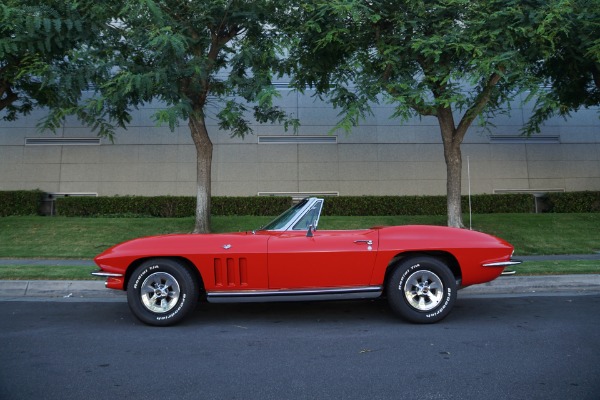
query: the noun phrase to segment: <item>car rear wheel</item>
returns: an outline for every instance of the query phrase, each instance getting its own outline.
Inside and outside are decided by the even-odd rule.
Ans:
[[[441,261],[432,257],[416,257],[402,261],[391,274],[386,286],[388,301],[393,312],[406,320],[416,323],[435,323],[446,317],[453,307],[456,297],[456,281],[450,269]]]
[[[197,282],[188,270],[179,262],[169,259],[152,259],[144,262],[135,269],[127,284],[127,295],[129,307],[134,315],[141,321],[147,324],[157,326],[165,326],[172,325],[180,321],[193,311],[198,301],[199,290]]]

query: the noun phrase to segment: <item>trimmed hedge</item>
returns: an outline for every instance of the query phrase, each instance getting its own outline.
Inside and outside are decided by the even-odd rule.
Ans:
[[[398,215],[442,215],[446,214],[446,196],[404,196],[400,197],[396,196],[341,196],[339,197],[329,197],[325,198],[325,204],[323,210],[323,215],[330,216],[375,216]]]
[[[230,215],[275,216],[281,214],[292,205],[292,197],[266,196],[255,196],[253,197],[212,197],[211,206],[211,215]]]
[[[547,193],[546,198],[550,211],[554,213],[593,213],[600,212],[600,192],[584,191],[586,192],[574,192],[552,193]]]
[[[163,196],[153,197],[127,196],[117,196],[115,197],[66,197],[56,199],[56,214],[64,216],[121,216],[186,217],[195,215],[196,198],[192,197]],[[334,216],[374,216],[397,215],[446,215],[446,196],[343,196],[341,197],[327,197],[323,215]],[[211,207],[212,215],[240,215],[271,216],[278,215],[291,206],[291,197],[257,197],[213,197]],[[505,195],[472,195],[472,208],[474,213],[528,213],[534,210],[534,197],[526,194],[509,194]],[[463,210],[468,211],[468,199],[465,195],[463,199]]]
[[[447,196],[345,196],[343,197],[329,197],[325,199],[326,204],[323,211],[323,215],[336,216],[375,216],[398,215],[447,215]],[[513,194],[491,195],[471,195],[472,212],[481,214],[488,213],[526,213],[533,212],[535,205],[533,196],[526,194]],[[462,196],[462,210],[467,213],[469,204],[467,196]]]
[[[471,196],[471,202],[472,212],[478,214],[509,213],[530,213],[535,212],[535,197],[530,194],[480,194]],[[462,206],[463,212],[468,212],[468,208],[469,204],[468,200],[468,196],[462,196]]]
[[[33,191],[0,191],[0,217],[9,216],[13,216],[34,215],[38,214],[44,194],[41,190],[35,190]]]
[[[56,199],[55,205],[56,215],[73,217],[72,216],[86,217],[95,216],[146,217],[183,217],[194,215],[195,203],[195,198],[191,197],[180,197],[162,196],[152,197],[130,196],[100,197],[78,197],[60,197]]]
[[[67,216],[164,217],[189,217],[195,214],[196,198],[189,196],[161,196],[153,197],[131,196],[99,197],[73,197],[56,198],[55,203],[56,215]],[[446,215],[446,196],[342,196],[340,197],[327,197],[323,215],[334,216],[374,216],[397,215]],[[270,216],[279,215],[291,205],[292,201],[290,197],[255,197],[212,197],[211,211],[213,215],[239,215]],[[471,196],[472,211],[477,214],[494,213],[529,213],[535,211],[535,198],[529,194],[484,194]],[[565,193],[548,193],[545,197],[547,212],[562,213],[579,213],[600,212],[600,192],[569,192]],[[44,198],[44,192],[38,191],[0,191],[0,216],[21,215],[34,215],[39,213],[40,205]],[[463,195],[462,202],[463,211],[468,212],[468,197]]]
[[[168,217],[173,218],[195,216],[196,198],[189,196],[159,196],[153,197],[131,196],[116,196],[114,197],[65,197],[56,199],[56,214],[63,216],[81,216],[85,217],[100,216],[127,217]],[[211,215],[241,215],[266,216],[278,215],[291,206],[292,200],[288,197],[212,197],[211,202]]]

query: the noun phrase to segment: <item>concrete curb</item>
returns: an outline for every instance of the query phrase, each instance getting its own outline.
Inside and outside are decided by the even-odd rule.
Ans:
[[[468,287],[460,291],[460,294],[522,294],[545,293],[570,292],[576,293],[591,292],[596,292],[600,293],[600,274],[583,274],[579,275],[559,275],[537,276],[502,276],[493,281]]]
[[[578,275],[526,276],[504,276],[488,283],[471,286],[460,291],[460,296],[497,295],[558,294],[562,293],[591,294],[600,293],[600,274],[583,274]],[[9,299],[16,300],[20,299],[47,298],[110,299],[125,300],[126,292],[106,289],[103,281],[15,281],[1,280],[0,285],[0,301]]]
[[[4,280],[0,282],[0,298],[10,297],[25,298],[108,298],[125,298],[125,292],[106,289],[104,286],[104,281],[50,281],[46,280],[18,281],[16,280],[12,281]]]

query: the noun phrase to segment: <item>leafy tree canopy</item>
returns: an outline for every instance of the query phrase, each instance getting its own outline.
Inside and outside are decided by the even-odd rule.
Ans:
[[[340,126],[347,127],[369,112],[369,104],[387,101],[396,105],[396,116],[406,118],[417,115],[437,116],[441,109],[450,107],[454,110],[465,112],[464,117],[471,118],[483,111],[497,112],[520,91],[536,88],[539,82],[525,73],[533,55],[539,57],[538,47],[553,39],[544,32],[557,23],[556,5],[542,0],[522,1],[476,1],[462,0],[426,1],[376,1],[342,0],[324,1],[314,0],[306,3],[292,18],[303,20],[300,36],[291,31],[293,70],[298,88],[315,87],[320,94],[329,95],[335,105],[344,108]]]
[[[554,115],[569,116],[571,112],[583,108],[594,107],[600,105],[600,0],[560,0],[557,7],[560,12],[554,26],[550,27],[550,31],[555,33],[552,40],[541,47],[541,54],[532,60],[534,73],[539,77],[544,89],[537,100],[534,115],[526,126],[528,134],[539,131],[539,125]]]
[[[439,0],[435,1],[413,0],[375,0],[366,2],[359,0],[313,0],[304,3],[292,13],[291,18],[300,22],[300,33],[293,27],[288,33],[291,46],[289,72],[295,76],[295,84],[301,89],[307,86],[315,88],[318,95],[327,96],[341,111],[338,126],[348,130],[371,112],[371,105],[384,102],[394,105],[394,118],[406,119],[412,116],[428,116],[437,118],[444,146],[444,153],[447,166],[448,222],[450,226],[462,226],[460,202],[462,165],[460,146],[472,122],[479,117],[483,125],[487,116],[505,111],[512,100],[522,92],[539,93],[540,79],[529,72],[536,58],[553,43],[563,11],[556,1],[536,0]]]
[[[102,128],[100,134],[112,136],[114,126],[107,121],[123,127],[130,121],[132,109],[158,100],[164,107],[153,116],[158,124],[167,124],[172,130],[179,122],[186,121],[193,115],[203,119],[207,117],[206,105],[211,102],[220,104],[218,114],[209,116],[219,120],[220,128],[230,130],[233,136],[243,136],[251,132],[249,116],[260,122],[282,122],[287,129],[289,124],[295,125],[296,121],[287,117],[283,110],[273,105],[273,99],[279,95],[271,83],[274,68],[279,62],[280,51],[276,32],[269,27],[270,18],[278,10],[272,1],[227,1],[142,0],[124,2],[112,25],[120,32],[107,46],[111,51],[111,57],[100,61],[105,64],[104,69],[112,69],[114,75],[98,85],[99,95],[87,101],[84,106],[76,110],[91,125]],[[46,121],[50,125],[57,124],[64,115],[57,112]]]
[[[100,37],[105,27],[105,23],[110,16],[110,1],[102,4],[93,1],[49,0],[5,0],[0,6],[0,111],[4,110],[3,119],[13,120],[39,106],[55,106],[75,103],[97,70],[88,63],[86,51]]]

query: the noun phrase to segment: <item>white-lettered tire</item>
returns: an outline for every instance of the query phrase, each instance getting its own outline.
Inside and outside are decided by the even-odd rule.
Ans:
[[[186,267],[176,260],[164,258],[146,260],[135,269],[128,282],[127,289],[127,297],[129,306],[133,314],[141,321],[147,324],[157,326],[168,326],[179,322],[194,310],[198,301],[199,291],[198,283]]]
[[[401,317],[411,322],[418,323],[435,323],[446,317],[453,307],[456,297],[456,280],[449,268],[441,261],[432,257],[423,256],[412,258],[402,261],[395,268],[388,280],[386,286],[388,301],[392,310]]]

